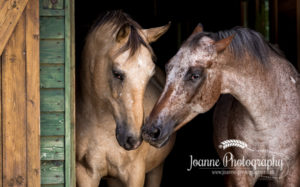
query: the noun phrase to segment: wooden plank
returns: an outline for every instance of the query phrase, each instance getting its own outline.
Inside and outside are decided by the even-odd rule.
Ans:
[[[40,93],[41,95],[41,111],[44,112],[52,112],[50,111],[63,112],[64,110],[64,90],[62,89],[57,89],[53,90],[47,89],[41,89]]]
[[[3,186],[26,186],[27,181],[26,172],[26,130],[26,103],[25,72],[26,61],[25,56],[25,15],[22,15],[7,45],[3,54],[2,69],[2,102],[3,132]]]
[[[45,9],[40,9],[40,16],[63,16],[65,15],[65,11],[63,10],[59,10]]]
[[[2,151],[3,145],[2,147],[3,143],[3,135],[2,128],[3,130],[2,125],[3,124],[2,117],[2,57],[0,54],[0,78],[1,76],[0,83],[0,96],[1,94],[0,103],[0,144],[1,142],[0,149],[0,187],[3,187],[3,180],[2,182],[3,174],[3,159],[2,154],[3,156],[3,149]]]
[[[7,1],[1,1],[0,4],[0,51],[0,55],[1,55],[7,43],[17,24],[19,19],[21,16],[25,8],[28,1],[29,0],[19,0],[11,1],[5,0]]]
[[[241,24],[243,27],[247,27],[248,25],[248,2],[246,1],[242,1],[240,2],[241,18]]]
[[[49,136],[64,135],[64,123],[65,125],[64,117],[64,113],[42,113],[41,116],[41,135],[44,136]]]
[[[276,44],[278,44],[278,0],[274,0],[270,1],[270,42]]]
[[[60,39],[64,38],[64,17],[40,17],[40,31],[41,39]]]
[[[66,159],[65,166],[66,166],[65,173],[66,177],[65,178],[65,182],[66,186],[74,187],[76,186],[75,163],[75,103],[75,22],[74,17],[75,19],[74,8],[74,0],[65,0],[65,60],[65,84],[66,82],[65,89],[65,130],[65,161]]]
[[[41,149],[40,147],[41,155],[41,160],[64,160],[64,138],[62,137],[41,137]]]
[[[60,66],[41,66],[40,71],[40,75],[41,83],[40,87],[43,88],[64,88],[64,66],[62,65],[58,65]]]
[[[42,0],[42,5],[43,9],[63,9],[64,7],[64,0]]]
[[[40,0],[40,6],[39,8],[40,12],[40,16],[64,16],[65,14],[64,10],[62,9],[50,9],[44,8],[42,4],[43,4],[43,0]]]
[[[45,185],[41,185],[41,187],[64,187],[64,184],[49,184],[51,185],[43,184]]]
[[[41,184],[60,184],[64,183],[64,162],[62,161],[42,161],[41,164]]]
[[[57,63],[62,64],[64,63],[64,40],[41,40],[40,43],[40,63],[42,64],[46,63],[50,63],[57,64]]]
[[[27,101],[27,141],[27,186],[34,187],[40,187],[40,150],[39,152],[40,144],[40,90],[39,57],[39,10],[38,12],[39,5],[39,1],[35,0],[31,0],[28,2],[25,12],[26,10],[26,79]]]

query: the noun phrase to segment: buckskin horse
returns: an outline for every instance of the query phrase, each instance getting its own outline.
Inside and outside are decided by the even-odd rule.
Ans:
[[[248,147],[244,149],[237,147],[230,147],[231,153],[238,159],[244,158],[248,160],[259,159],[281,159],[284,163],[284,169],[277,167],[272,167],[273,173],[268,172],[269,168],[262,165],[259,169],[262,174],[256,172],[254,168],[245,166],[231,167],[232,171],[252,171],[252,173],[240,173],[240,175],[227,175],[227,186],[254,186],[257,180],[262,177],[269,177],[274,186],[300,186],[300,78],[298,73],[295,69],[283,56],[279,50],[264,40],[260,34],[250,29],[238,27],[225,31],[220,31],[216,33],[203,32],[199,25],[193,33],[181,47],[177,53],[166,66],[167,78],[163,92],[151,113],[149,118],[143,127],[143,138],[155,147],[160,147],[167,143],[170,135],[199,114],[210,110],[218,100],[214,115],[214,138],[215,146],[220,157],[223,158],[226,150],[221,149],[217,146],[222,142],[231,139],[246,142]],[[224,94],[219,100],[220,94]]]
[[[145,117],[149,114],[161,92],[165,81],[164,75],[153,63],[154,54],[149,44],[156,40],[168,30],[169,25],[148,29],[144,29],[127,15],[121,11],[110,11],[96,21],[87,37],[83,52],[83,59],[80,66],[79,85],[76,102],[77,106],[76,117],[77,122],[76,137],[76,164],[77,186],[84,187],[98,187],[101,179],[107,177],[109,186],[124,186],[132,187],[151,186],[159,186],[162,177],[163,163],[173,146],[176,137],[164,148],[158,149],[142,141],[141,128]]]

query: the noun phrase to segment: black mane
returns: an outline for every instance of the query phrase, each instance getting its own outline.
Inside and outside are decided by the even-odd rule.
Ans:
[[[242,58],[247,53],[258,60],[263,64],[267,63],[269,58],[273,53],[280,57],[284,57],[283,53],[277,48],[265,40],[263,36],[259,33],[253,30],[246,28],[240,27],[236,27],[230,30],[220,31],[215,33],[207,32],[203,32],[198,34],[193,37],[190,43],[193,46],[198,45],[198,41],[203,37],[206,36],[211,38],[215,41],[217,41],[233,35],[235,36],[229,46],[229,48],[237,58]]]
[[[121,10],[114,10],[112,11],[108,11],[106,12],[102,15],[98,17],[98,18],[93,25],[90,31],[91,32],[104,25],[108,23],[113,23],[116,27],[113,28],[116,29],[112,32],[117,32],[128,27],[130,28],[130,34],[128,40],[124,46],[118,51],[116,55],[118,55],[124,52],[125,51],[130,50],[130,57],[134,55],[141,45],[145,46],[150,52],[154,58],[154,54],[153,51],[151,47],[140,35],[138,31],[139,30],[143,28],[136,22],[127,14],[125,13]]]

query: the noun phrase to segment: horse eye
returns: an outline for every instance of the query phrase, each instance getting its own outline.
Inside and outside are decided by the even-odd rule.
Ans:
[[[191,74],[190,79],[192,81],[194,81],[200,78],[200,74],[194,73],[195,74]]]
[[[124,75],[121,73],[117,71],[113,71],[113,74],[114,78],[118,79],[122,81],[124,80]]]

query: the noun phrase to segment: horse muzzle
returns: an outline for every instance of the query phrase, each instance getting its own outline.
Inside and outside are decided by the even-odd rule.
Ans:
[[[117,124],[116,134],[116,138],[120,146],[122,147],[126,150],[132,150],[136,149],[141,145],[142,141],[142,137],[139,135],[140,136],[135,136],[134,134],[127,130],[127,128],[120,128]]]
[[[162,128],[164,127],[158,123],[153,123],[151,124],[147,123],[143,126],[142,130],[142,134],[143,140],[144,140],[153,146],[158,148],[162,147],[167,144],[171,134],[172,134],[172,128]],[[167,124],[167,127],[170,125],[171,124]],[[173,126],[172,124],[171,126]]]

